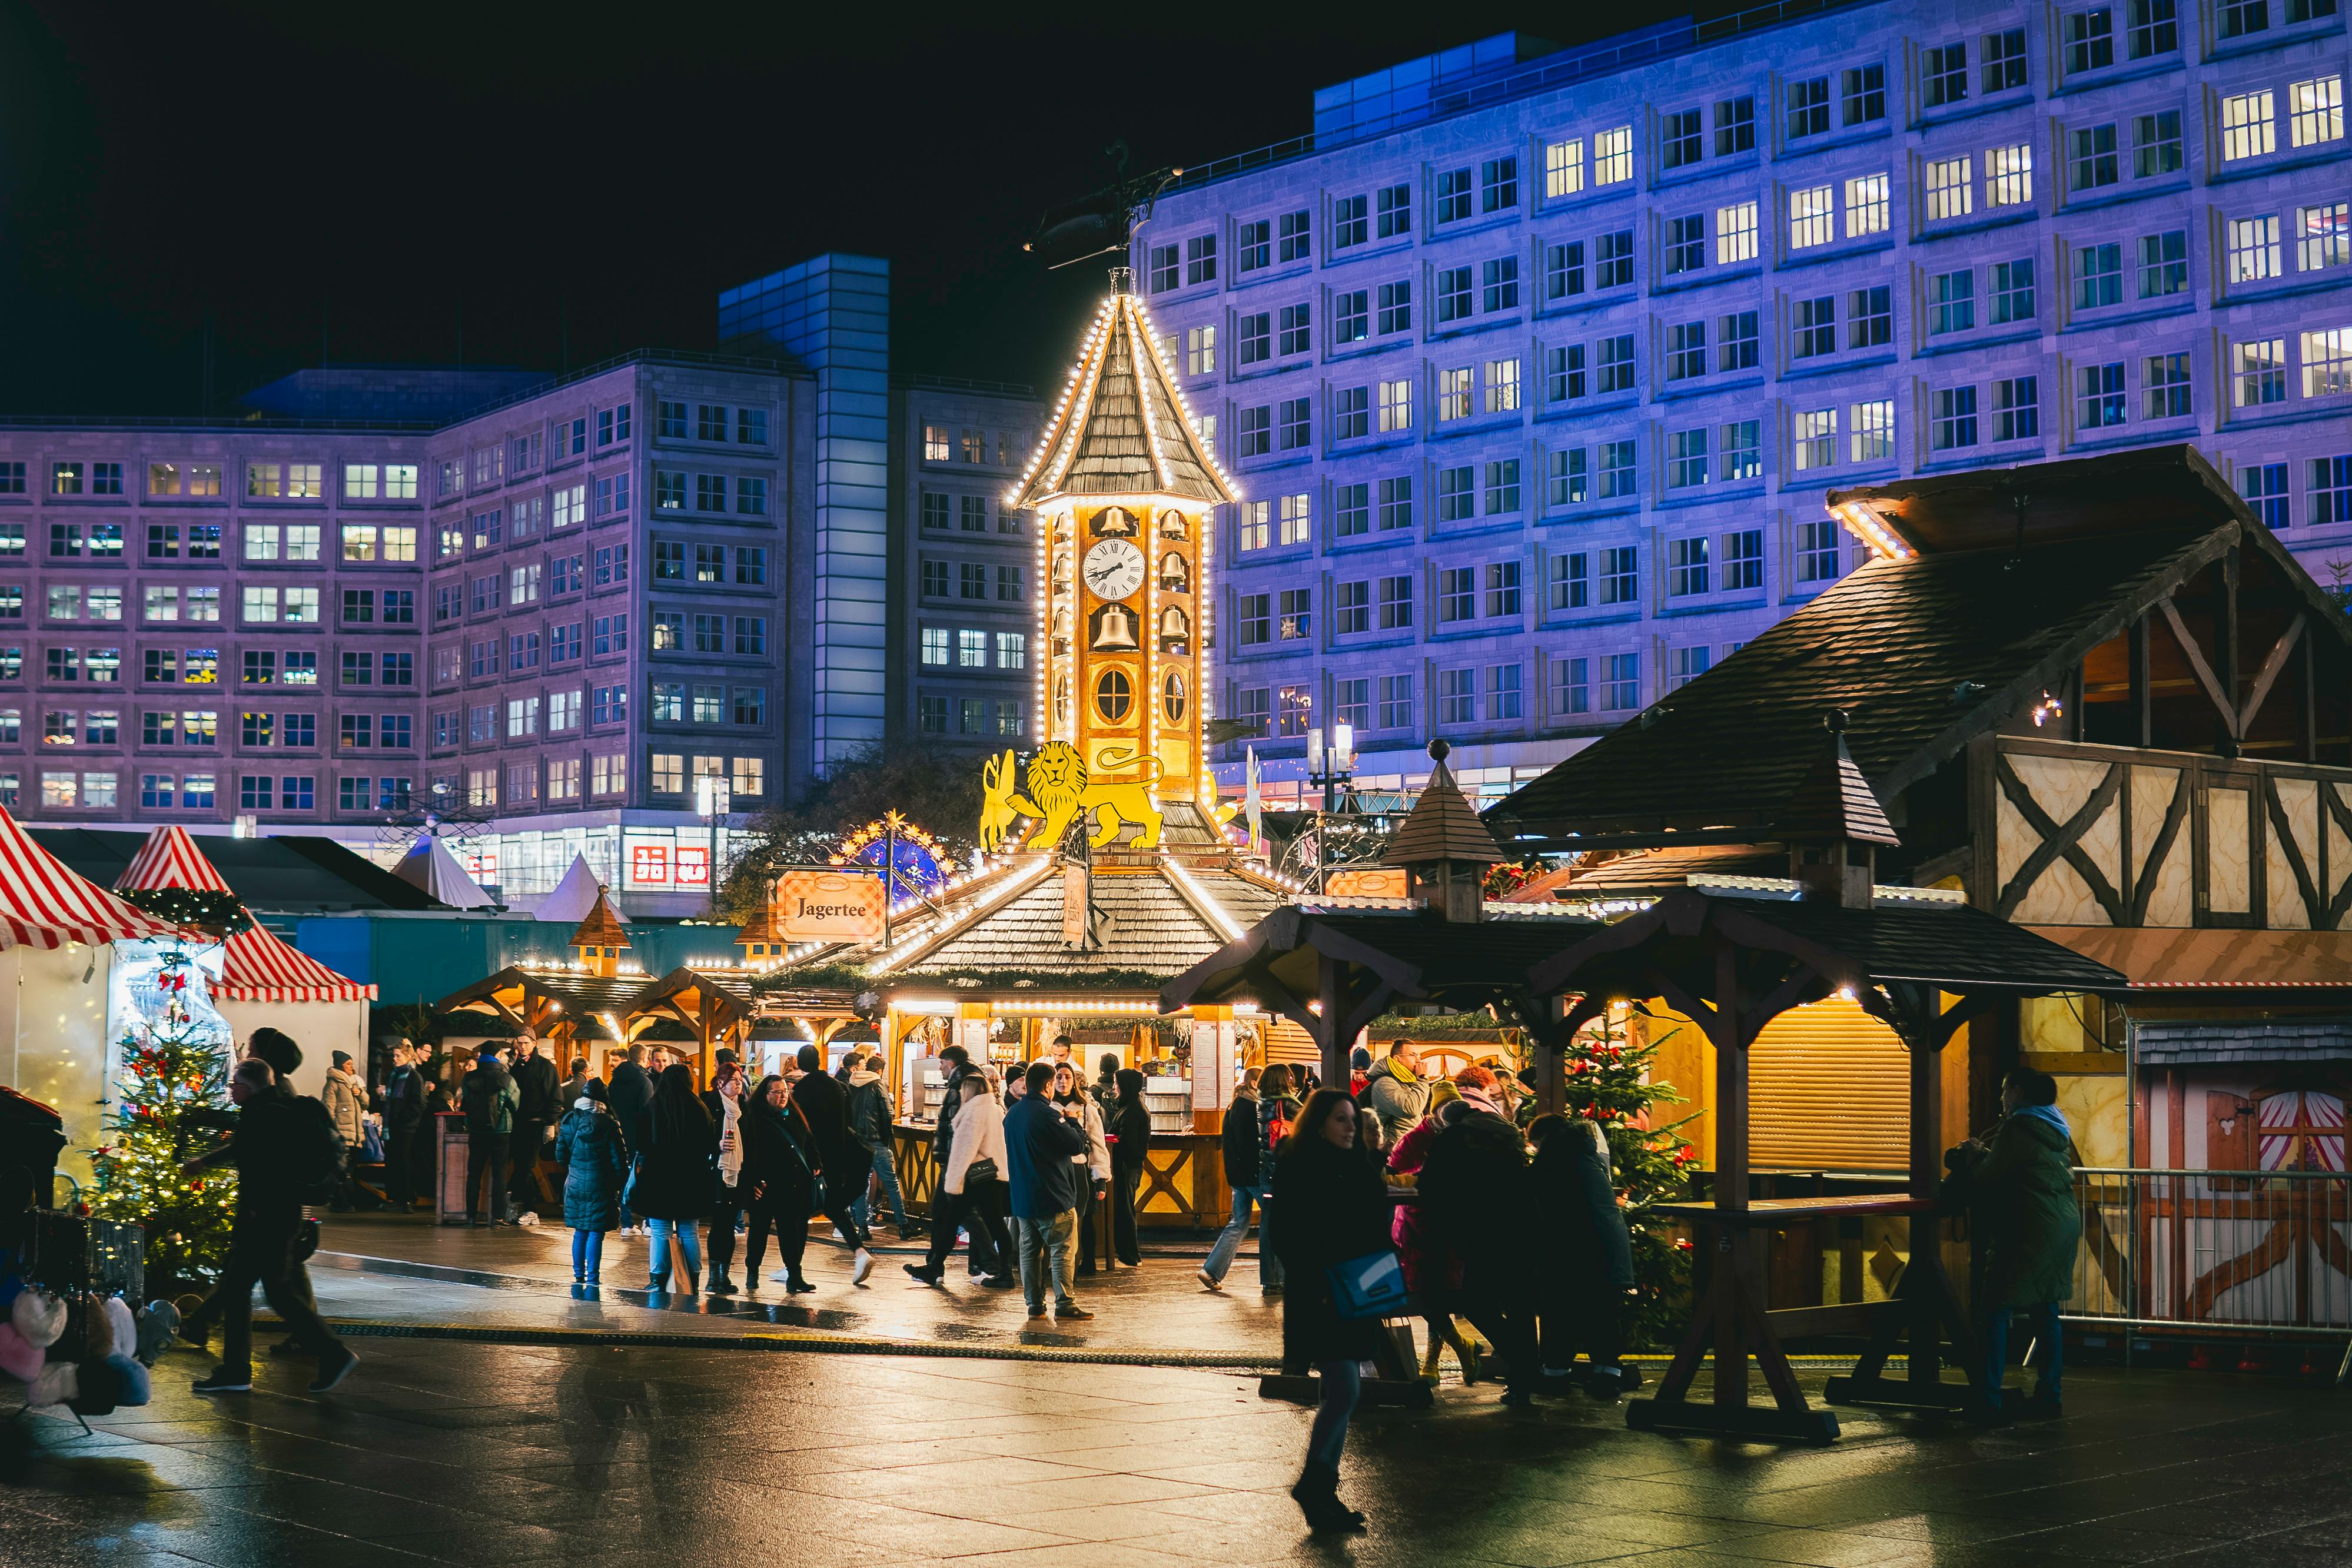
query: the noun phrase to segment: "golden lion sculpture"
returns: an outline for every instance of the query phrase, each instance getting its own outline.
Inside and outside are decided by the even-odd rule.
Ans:
[[[1074,820],[1083,815],[1092,817],[1097,829],[1089,835],[1089,844],[1101,848],[1118,837],[1125,824],[1139,827],[1132,847],[1144,849],[1157,847],[1164,818],[1150,795],[1159,772],[1155,758],[1150,778],[1091,781],[1083,757],[1071,743],[1056,741],[1043,744],[1026,770],[1026,795],[1015,786],[1016,759],[1012,749],[987,759],[983,765],[983,799],[979,835],[982,848],[993,853],[1009,839],[1020,816],[1041,819],[1032,842],[1044,848],[1056,846]]]

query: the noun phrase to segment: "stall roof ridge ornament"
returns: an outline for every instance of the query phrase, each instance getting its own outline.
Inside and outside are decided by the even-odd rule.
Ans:
[[[1115,292],[1103,300],[1082,354],[1023,479],[1008,499],[1024,510],[1073,497],[1161,499],[1211,505],[1233,502],[1237,495],[1192,427],[1181,394],[1159,354],[1144,309],[1132,294]]]
[[[1442,740],[1432,742],[1429,749],[1434,763],[1432,777],[1381,855],[1381,865],[1408,867],[1448,860],[1492,865],[1509,859],[1480,816],[1465,797],[1446,764],[1448,744]]]

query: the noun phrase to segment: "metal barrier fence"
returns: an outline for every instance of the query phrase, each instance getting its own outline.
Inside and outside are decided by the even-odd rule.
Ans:
[[[2076,1168],[2074,1184],[2084,1223],[2073,1298],[2061,1310],[2070,1321],[2128,1328],[2213,1327],[2242,1331],[2352,1334],[2352,1173],[2323,1171],[2189,1171],[2129,1168]]]

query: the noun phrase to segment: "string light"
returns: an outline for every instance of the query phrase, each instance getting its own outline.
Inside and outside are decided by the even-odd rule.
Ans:
[[[1832,505],[1829,510],[1881,558],[1901,561],[1913,559],[1916,552],[1871,510],[1858,502],[1848,501]]]

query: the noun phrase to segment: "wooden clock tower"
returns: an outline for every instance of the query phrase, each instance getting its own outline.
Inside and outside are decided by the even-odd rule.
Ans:
[[[1195,432],[1142,304],[1120,284],[1098,310],[1081,358],[1011,502],[1037,515],[1040,608],[1032,739],[1042,749],[1058,742],[1073,746],[1091,784],[1129,782],[1148,785],[1163,806],[1188,801],[1207,814],[1216,805],[1201,735],[1211,708],[1205,653],[1214,507],[1236,497]]]

